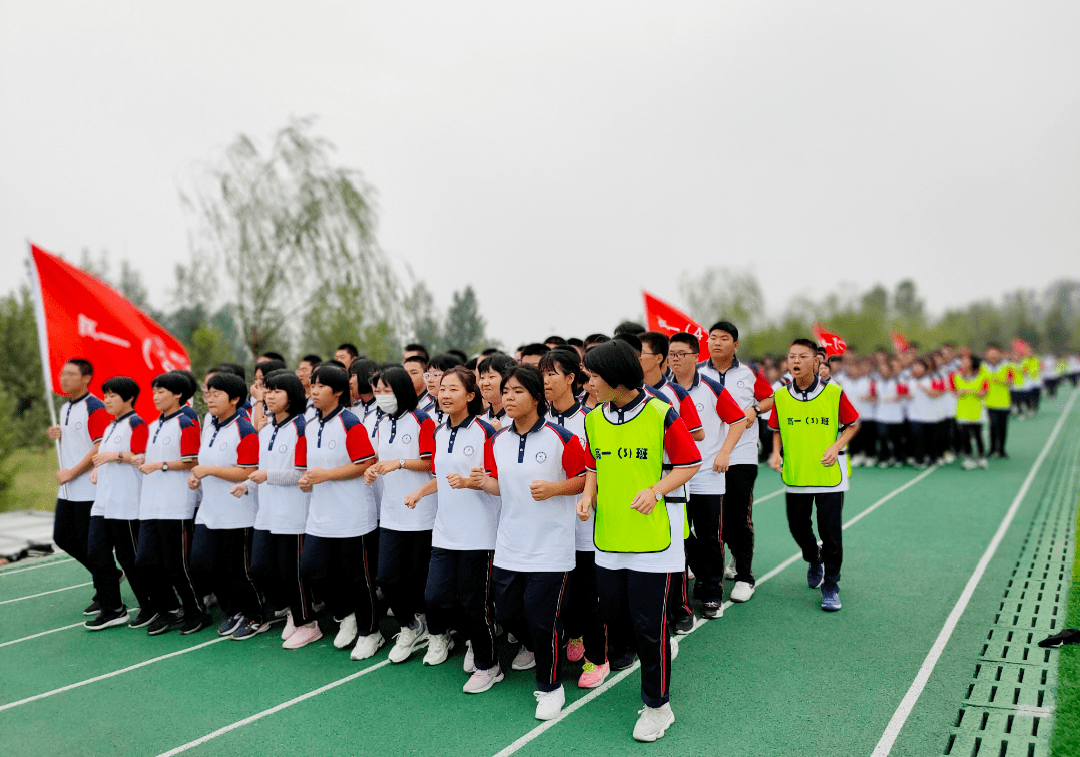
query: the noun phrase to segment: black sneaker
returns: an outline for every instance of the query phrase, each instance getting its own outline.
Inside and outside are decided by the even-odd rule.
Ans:
[[[270,629],[270,623],[259,620],[245,618],[240,625],[231,635],[231,640],[243,640],[251,638]]]
[[[208,627],[212,624],[212,619],[210,615],[203,613],[183,622],[180,633],[183,635],[188,635],[196,633]]]
[[[102,611],[94,618],[85,622],[84,627],[92,631],[102,630],[106,628],[124,625],[128,624],[130,618],[125,606],[118,611]]]
[[[712,620],[722,617],[723,611],[722,603],[718,601],[708,601],[704,603],[702,613],[703,617],[707,619]]]
[[[675,619],[675,630],[677,635],[685,635],[690,633],[695,627],[695,619],[692,613],[691,614]]]
[[[621,655],[615,656],[609,655],[609,661],[611,670],[623,670],[632,666],[637,659],[636,652],[630,651]]]
[[[245,619],[241,613],[237,613],[232,616],[230,616],[220,623],[217,629],[218,636],[229,636],[241,626]]]
[[[140,611],[134,620],[128,625],[132,628],[142,628],[148,626],[160,617],[159,613],[145,609],[140,609]]]
[[[154,636],[163,634],[180,627],[184,619],[184,614],[182,610],[179,611],[172,611],[159,615],[159,617],[149,624],[148,630],[148,634]]]
[[[101,607],[98,601],[94,600],[92,603],[83,610],[83,616],[93,616],[98,615],[101,611]]]

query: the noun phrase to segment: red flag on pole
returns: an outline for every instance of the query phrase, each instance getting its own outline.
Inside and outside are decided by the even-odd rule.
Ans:
[[[695,336],[699,341],[702,359],[706,359],[708,355],[708,331],[696,322],[687,314],[648,292],[643,290],[644,303],[647,326],[649,330],[658,332],[670,337],[674,333],[685,332]]]
[[[92,275],[32,244],[30,264],[44,376],[47,390],[54,391],[53,382],[67,359],[84,358],[94,365],[94,376],[89,390],[101,397],[101,384],[110,377],[121,375],[133,378],[141,389],[135,410],[147,421],[159,415],[152,402],[151,380],[159,374],[172,369],[190,369],[190,361],[182,344],[167,331],[111,287]]]
[[[891,339],[894,350],[894,354],[898,355],[906,351],[910,346],[908,341],[902,333],[898,330],[894,330],[891,335]]]
[[[1030,344],[1020,337],[1013,337],[1012,344],[1013,351],[1022,356],[1030,356],[1034,354]]]
[[[827,331],[819,324],[815,322],[811,328],[812,333],[818,343],[826,352],[828,356],[839,355],[843,355],[847,346],[845,341],[838,335]]]

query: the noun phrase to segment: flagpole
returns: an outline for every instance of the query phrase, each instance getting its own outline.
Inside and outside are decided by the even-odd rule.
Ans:
[[[39,275],[33,258],[32,245],[28,242],[29,251],[27,262],[30,276],[31,294],[34,307],[43,377],[45,403],[48,409],[52,427],[58,425],[58,419],[53,400],[54,393],[49,360],[48,338],[43,300],[41,293]],[[59,468],[64,469],[60,442],[58,438],[54,442]],[[67,500],[67,489],[66,484],[61,484],[61,493]]]

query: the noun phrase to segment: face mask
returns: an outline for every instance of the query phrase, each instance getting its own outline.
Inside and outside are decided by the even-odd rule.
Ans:
[[[398,404],[396,396],[392,394],[379,394],[374,397],[379,409],[385,413],[392,416],[396,414],[398,410]]]

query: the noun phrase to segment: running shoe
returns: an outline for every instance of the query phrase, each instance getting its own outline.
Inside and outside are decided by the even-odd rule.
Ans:
[[[668,728],[674,723],[675,719],[668,702],[658,708],[653,708],[646,706],[638,712],[640,716],[633,731],[633,739],[642,742],[652,742],[664,736]]]
[[[537,701],[535,713],[536,719],[547,721],[556,718],[560,713],[565,702],[565,692],[561,684],[558,688],[550,692],[534,691],[534,695]]]
[[[156,620],[160,616],[159,613],[145,609],[141,609],[134,620],[129,625],[130,628],[142,628],[148,626]]]
[[[150,623],[147,630],[149,635],[153,636],[160,635],[181,627],[184,619],[184,614],[182,610],[163,613],[151,623]]]
[[[270,623],[257,619],[252,619],[244,618],[242,624],[229,636],[233,640],[244,640],[252,638],[270,629]]]
[[[500,666],[498,664],[487,670],[476,670],[471,674],[469,680],[463,685],[463,692],[469,694],[476,694],[484,692],[491,688],[494,684],[504,680],[504,675]]]
[[[807,584],[810,589],[816,589],[822,586],[824,578],[824,566],[823,561],[819,560],[809,564],[807,575]]]
[[[286,649],[297,649],[319,640],[323,635],[316,621],[312,621],[311,623],[299,626],[294,628],[294,632],[283,642],[282,647]]]
[[[521,671],[531,669],[536,667],[535,654],[522,646],[521,647],[512,662],[512,670]]]
[[[597,665],[586,660],[581,674],[578,681],[579,688],[592,689],[600,686],[610,673],[610,664],[607,662]]]
[[[721,618],[723,614],[723,606],[722,602],[713,600],[715,601],[708,601],[703,604],[702,617],[708,620],[713,620]]]
[[[244,621],[244,617],[241,613],[237,613],[232,616],[227,618],[218,625],[217,634],[222,637],[229,636],[239,628]]]
[[[400,631],[395,637],[395,643],[389,654],[390,662],[401,663],[408,659],[415,650],[427,646],[430,638],[423,614],[415,614],[413,624],[402,626]]]
[[[454,647],[454,643],[449,633],[439,634],[429,635],[428,651],[423,658],[423,665],[433,666],[441,664],[447,660],[450,652]]]
[[[567,659],[571,662],[578,662],[583,658],[585,651],[582,637],[570,639],[567,645],[566,650]]]
[[[838,589],[823,590],[822,595],[822,609],[829,612],[839,611],[841,608],[841,603]]]
[[[182,635],[191,635],[211,626],[212,622],[210,614],[202,613],[184,621],[181,627],[180,631]]]
[[[128,612],[126,607],[122,606],[120,610],[112,612],[108,611],[102,611],[94,618],[83,623],[88,630],[95,631],[118,626],[127,625],[130,619]]]

